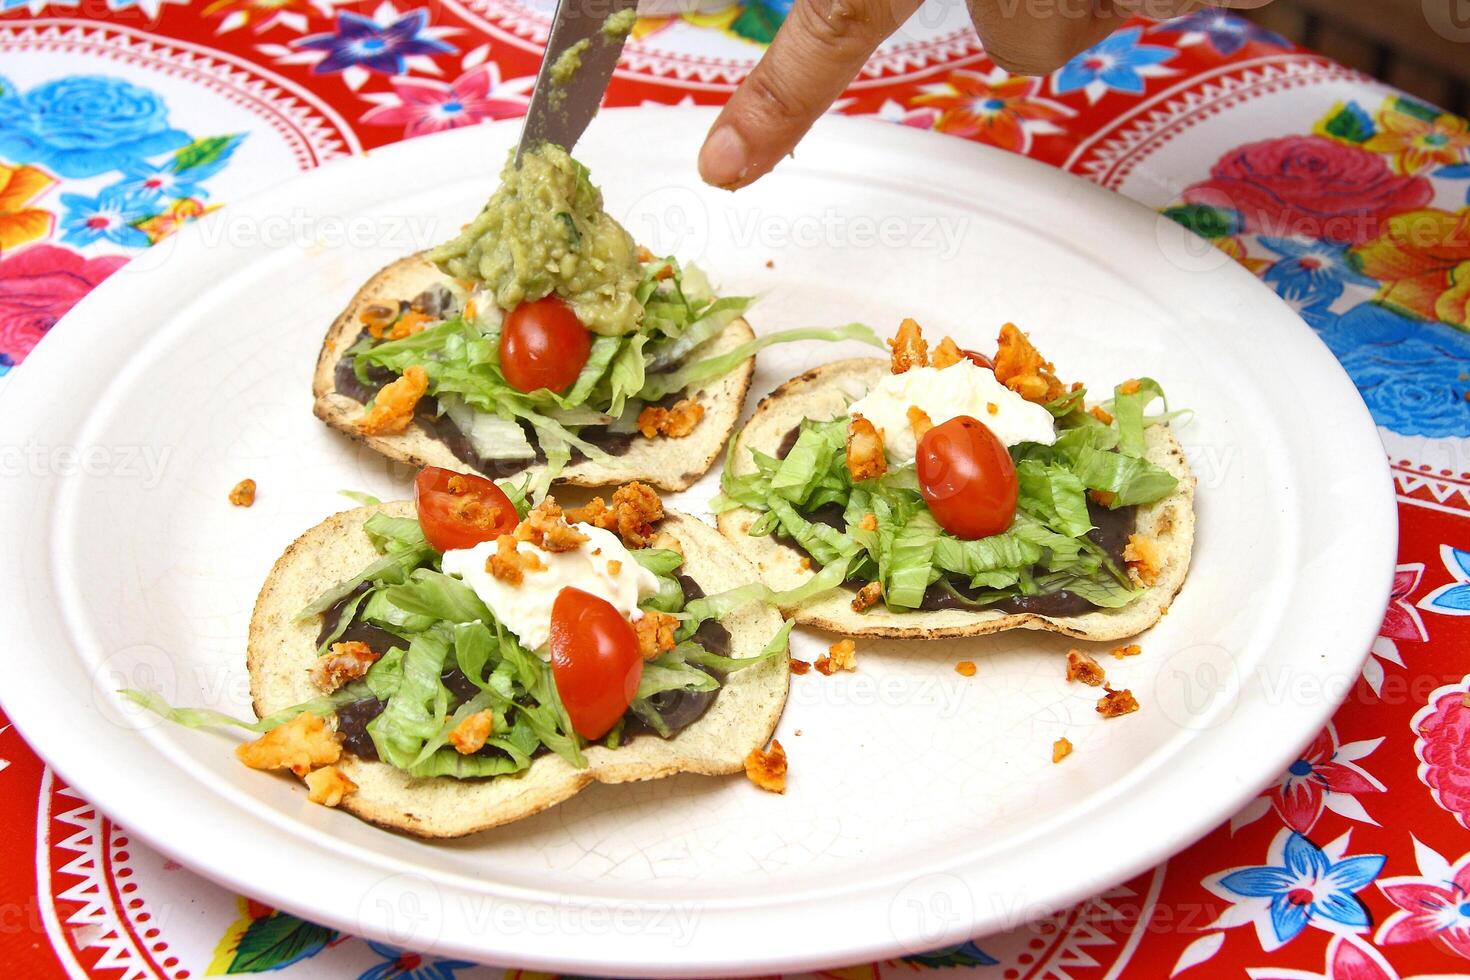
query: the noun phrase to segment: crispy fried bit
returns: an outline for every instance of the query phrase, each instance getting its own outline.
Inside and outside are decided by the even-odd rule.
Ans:
[[[251,507],[255,501],[257,486],[253,479],[247,478],[238,482],[230,491],[228,497],[230,504],[239,507]]]
[[[335,642],[326,655],[319,657],[308,671],[313,683],[325,693],[331,693],[350,681],[362,678],[381,655],[373,651],[366,643],[359,641]]]
[[[620,560],[612,559],[607,562],[607,571],[610,576],[617,577],[621,572],[623,563]]]
[[[1068,650],[1067,657],[1066,679],[1070,682],[1079,681],[1084,684],[1095,687],[1103,684],[1105,680],[1105,672],[1101,665],[1090,655],[1077,649]]]
[[[975,676],[977,670],[975,662],[966,660],[956,663],[954,670],[962,676],[969,677]]]
[[[626,545],[634,549],[648,546],[654,537],[653,524],[664,517],[662,503],[656,492],[645,484],[635,481],[621,486],[614,492],[610,508],[600,497],[596,497],[584,507],[567,511],[568,520],[584,523],[616,532]],[[682,552],[673,536],[661,533],[657,539],[671,543],[661,543],[657,546]]]
[[[430,323],[434,321],[432,317],[420,311],[411,309],[398,318],[386,334],[387,340],[400,340],[423,331]]]
[[[380,340],[399,316],[399,309],[396,305],[392,306],[381,304],[371,304],[363,308],[359,315],[359,320],[368,330],[371,336]]]
[[[809,556],[805,555],[801,555],[799,561],[799,565],[803,571],[808,571],[812,569],[812,564]]]
[[[1114,420],[1112,415],[1100,406],[1094,406],[1088,411],[1092,416],[1105,425],[1111,424]]]
[[[749,780],[762,789],[774,793],[784,793],[786,787],[787,757],[779,740],[773,739],[768,750],[754,749],[747,755],[744,761],[745,772]]]
[[[682,556],[684,548],[678,538],[666,531],[659,531],[648,541],[648,547],[664,550],[673,551]]]
[[[907,411],[907,418],[916,440],[921,440],[926,433],[933,427],[933,423],[928,414],[916,406],[910,406]]]
[[[765,268],[770,269],[774,269],[775,264],[773,259],[767,259],[765,262]]]
[[[523,582],[525,573],[542,570],[546,567],[536,553],[519,551],[517,539],[511,535],[501,535],[496,542],[496,551],[489,556],[485,563],[485,570],[497,579],[513,586],[518,586]]]
[[[448,740],[459,754],[468,755],[475,753],[483,747],[493,731],[495,722],[494,712],[488,708],[470,715],[461,720],[448,735]]]
[[[922,335],[922,328],[913,318],[905,318],[900,325],[893,339],[887,342],[891,349],[891,374],[901,374],[915,367],[924,367],[929,365],[928,346]]]
[[[788,660],[790,672],[797,675],[804,675],[808,673],[812,666],[810,662],[805,661],[789,656]]]
[[[856,612],[862,612],[877,604],[882,595],[882,585],[880,581],[874,581],[865,584],[857,593],[851,602],[851,608]]]
[[[304,778],[308,791],[308,798],[310,802],[330,807],[337,807],[344,797],[357,790],[357,785],[349,778],[334,766],[327,766],[307,773]]]
[[[315,767],[337,762],[341,755],[341,735],[328,727],[321,716],[306,712],[251,741],[237,746],[235,751],[238,759],[248,767],[256,769],[289,769],[299,777],[303,777]]]
[[[859,482],[883,475],[887,468],[883,435],[868,420],[859,414],[853,414],[849,424],[846,442],[846,463],[853,482]]]
[[[415,407],[428,390],[428,377],[423,367],[414,365],[408,367],[402,376],[387,384],[377,393],[372,405],[356,423],[358,430],[366,435],[398,434],[406,430],[412,420]]]
[[[960,348],[951,337],[945,336],[934,350],[931,356],[930,365],[937,369],[943,369],[966,359]]]
[[[1142,647],[1137,644],[1129,644],[1119,646],[1111,649],[1111,654],[1118,659],[1139,655]]]
[[[664,435],[674,438],[681,438],[690,434],[704,415],[704,407],[692,399],[682,399],[668,409],[652,406],[644,408],[640,413],[637,422],[637,427],[644,437],[651,439],[659,435]]]
[[[645,610],[641,617],[631,623],[638,641],[640,653],[645,661],[654,659],[662,653],[675,648],[675,633],[679,620],[675,616],[654,610]]]
[[[547,496],[543,501],[530,511],[515,529],[514,536],[517,540],[530,542],[549,552],[555,553],[572,551],[589,540],[588,536],[569,524],[561,508],[551,496]]]
[[[876,515],[871,512],[863,514],[859,521],[859,528],[870,531],[876,531],[878,527]]]
[[[1105,688],[1106,694],[1097,702],[1096,709],[1099,714],[1106,718],[1119,717],[1139,710],[1139,704],[1129,689],[1114,690],[1110,688]]]
[[[1052,761],[1055,765],[1071,754],[1073,750],[1073,746],[1069,739],[1065,737],[1060,737],[1054,743],[1052,749]]]
[[[1043,403],[1065,394],[1066,389],[1054,373],[1054,365],[1044,359],[1023,333],[1011,323],[1002,326],[998,341],[994,372],[997,379],[1029,401]]]
[[[1124,559],[1127,564],[1130,576],[1137,584],[1152,585],[1156,582],[1164,563],[1157,541],[1146,535],[1135,533],[1130,535],[1128,543],[1123,552]]]
[[[1128,379],[1119,386],[1119,390],[1121,394],[1132,394],[1140,391],[1141,385],[1138,379]]]
[[[1102,506],[1110,506],[1116,498],[1116,493],[1109,491],[1089,489],[1087,493],[1092,500]]]
[[[829,676],[839,671],[856,671],[855,644],[852,639],[843,639],[831,645],[828,649],[828,653],[819,658],[814,665],[820,673]]]
[[[999,410],[999,406],[993,402],[987,402],[987,413],[993,416],[998,414]]]

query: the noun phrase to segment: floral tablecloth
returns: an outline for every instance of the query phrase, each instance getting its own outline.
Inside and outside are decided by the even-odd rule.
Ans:
[[[831,971],[835,978],[883,977],[940,967],[984,977],[1400,978],[1470,975],[1470,537],[1470,128],[1456,119],[1228,15],[1204,11],[1170,23],[1135,23],[1046,79],[1011,78],[988,62],[957,3],[930,5],[872,58],[837,111],[940,131],[1035,157],[1139,200],[1196,230],[1275,289],[1327,341],[1377,418],[1397,487],[1402,534],[1392,601],[1362,673],[1336,717],[1260,797],[1185,853],[1107,893],[1032,926],[920,957]],[[326,161],[417,134],[523,114],[549,21],[550,0],[441,0],[429,6],[323,0],[0,0],[0,375],[15,369],[69,306],[139,250],[241,195]],[[0,958],[10,975],[142,978],[279,971],[291,976],[449,978],[497,972],[359,940],[223,892],[140,844],[54,776],[0,717]],[[710,12],[640,20],[608,99],[611,104],[719,103],[749,69],[789,10],[790,0],[756,0]]]

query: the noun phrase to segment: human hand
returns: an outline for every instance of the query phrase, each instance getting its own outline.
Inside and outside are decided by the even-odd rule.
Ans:
[[[761,61],[735,92],[712,127],[699,156],[699,170],[704,181],[730,190],[745,186],[770,171],[841,94],[879,44],[898,29],[921,6],[921,0],[798,0]],[[1197,0],[967,0],[969,11],[987,53],[996,65],[1014,74],[1037,75],[1050,72],[1103,39],[1132,15],[1166,19],[1209,5],[1243,8],[1260,7],[1271,0],[1218,0],[1213,5]]]

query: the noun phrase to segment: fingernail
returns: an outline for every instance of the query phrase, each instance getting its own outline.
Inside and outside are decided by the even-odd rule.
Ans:
[[[723,188],[734,188],[744,183],[750,169],[746,144],[741,136],[733,127],[726,125],[718,128],[708,137],[699,155],[699,168],[702,179],[708,184]]]

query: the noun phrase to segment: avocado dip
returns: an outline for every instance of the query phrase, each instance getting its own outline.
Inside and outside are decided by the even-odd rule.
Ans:
[[[560,147],[548,143],[523,153],[519,168],[510,157],[501,173],[501,184],[480,213],[458,236],[431,250],[428,256],[445,274],[483,284],[503,311],[554,294],[567,301],[585,327],[599,335],[616,336],[636,331],[645,312],[635,294],[642,277],[636,246],[628,232],[603,210],[602,194],[590,181],[587,170]]]

